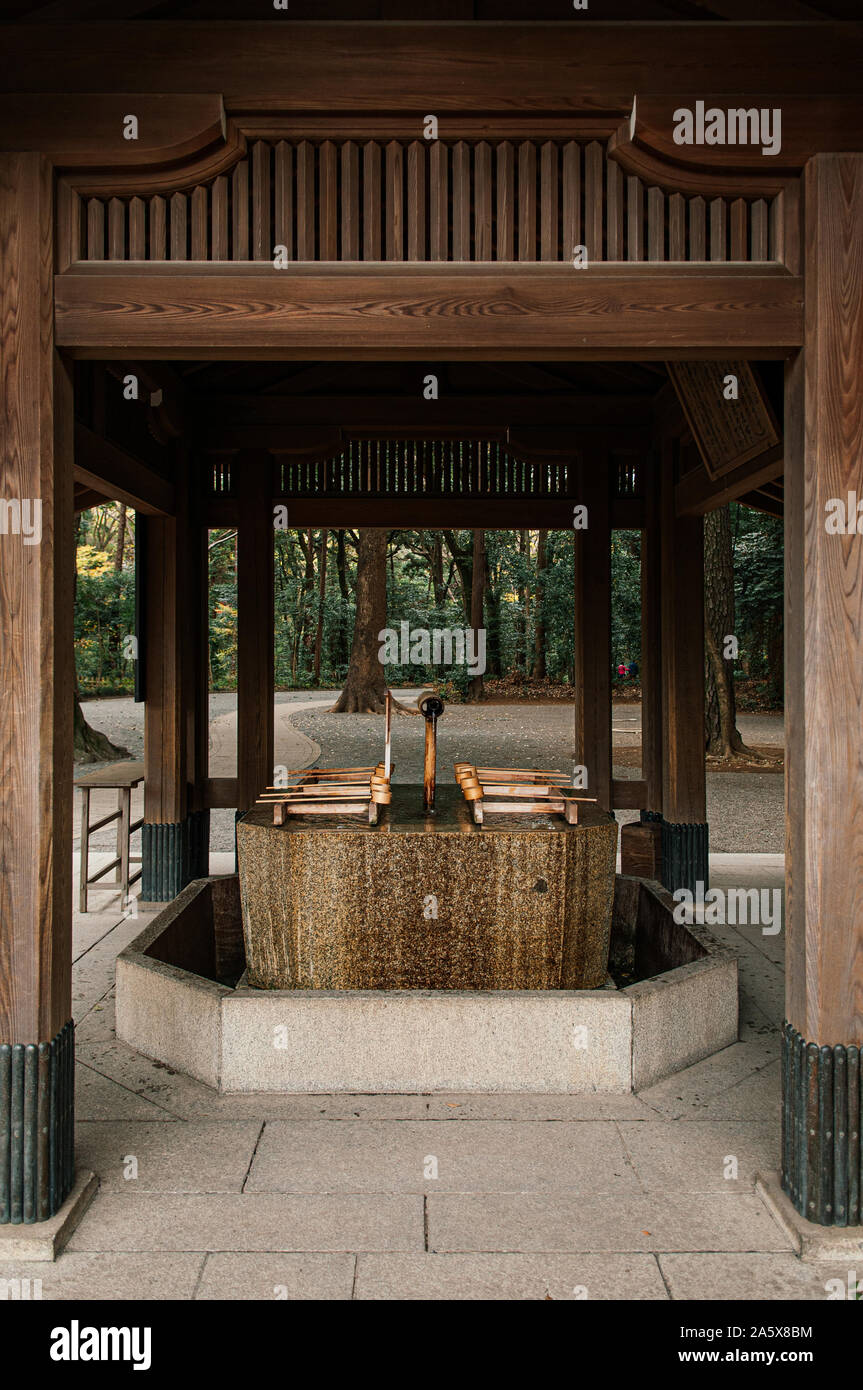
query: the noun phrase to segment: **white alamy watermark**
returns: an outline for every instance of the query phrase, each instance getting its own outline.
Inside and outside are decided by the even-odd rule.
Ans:
[[[863,534],[863,498],[858,499],[857,491],[849,491],[846,498],[830,498],[825,503],[825,531],[829,534]]]
[[[35,545],[41,543],[42,533],[42,499],[0,498],[0,535],[14,534],[22,536],[24,545]]]
[[[781,149],[781,108],[733,108],[725,110],[714,107],[706,108],[704,101],[697,101],[694,110],[690,108],[679,108],[673,112],[673,141],[679,145],[759,145],[763,156],[777,156]]]
[[[695,893],[685,888],[678,889],[672,895],[676,905],[673,911],[673,919],[677,924],[690,925],[697,922],[706,925],[761,925],[763,935],[776,935],[781,931],[782,889],[733,888],[728,890],[716,888],[705,891],[705,884],[699,880],[695,886]]]
[[[482,628],[440,629],[411,628],[407,621],[401,621],[398,632],[395,628],[383,628],[377,635],[381,645],[378,652],[380,664],[417,665],[464,665],[472,676],[483,675],[486,669],[486,630]]]

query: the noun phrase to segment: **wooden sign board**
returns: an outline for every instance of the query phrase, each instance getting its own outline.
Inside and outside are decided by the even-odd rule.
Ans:
[[[669,374],[709,477],[714,481],[780,444],[779,430],[767,397],[751,366],[745,361],[696,361],[666,363]],[[726,377],[737,378],[737,399],[726,399]]]

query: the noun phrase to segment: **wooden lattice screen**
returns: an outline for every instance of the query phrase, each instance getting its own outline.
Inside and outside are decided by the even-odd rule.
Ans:
[[[274,492],[277,497],[422,497],[569,498],[577,495],[576,450],[571,459],[540,460],[517,457],[501,442],[475,439],[359,439],[349,441],[341,452],[327,458],[301,459],[275,453]],[[611,461],[610,484],[613,496],[634,497],[641,494],[640,460],[633,455]],[[210,489],[213,496],[231,497],[237,476],[229,458],[221,456],[210,462]]]
[[[192,189],[163,195],[99,198],[72,194],[72,258],[94,261],[271,261],[282,246],[288,262],[566,262],[584,245],[590,262],[760,262],[777,260],[779,200],[692,196],[665,192],[623,172],[598,140],[438,140],[255,141],[232,170]]]

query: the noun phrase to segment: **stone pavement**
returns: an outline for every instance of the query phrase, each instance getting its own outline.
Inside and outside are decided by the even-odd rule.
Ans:
[[[847,1264],[802,1264],[754,1190],[754,1176],[779,1164],[779,1027],[782,1017],[782,936],[763,936],[759,927],[712,928],[741,953],[741,1029],[736,1045],[639,1095],[266,1095],[224,1096],[119,1044],[113,1032],[113,963],[117,953],[143,926],[144,911],[133,919],[102,911],[75,918],[75,996],[77,1032],[77,1162],[97,1172],[101,1190],[55,1264],[0,1264],[0,1278],[40,1277],[44,1299],[735,1299],[825,1299],[828,1278],[848,1279]],[[781,885],[781,858],[717,856],[711,873],[714,886]]]

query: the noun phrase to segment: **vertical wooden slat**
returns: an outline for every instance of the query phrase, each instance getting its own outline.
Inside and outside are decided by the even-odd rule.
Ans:
[[[254,142],[252,149],[252,260],[272,260],[274,255],[271,222],[271,192],[270,147],[266,142],[259,140]]]
[[[585,149],[584,184],[584,243],[587,248],[588,262],[592,264],[603,259],[603,222],[604,218],[603,177],[604,153],[602,145],[596,141],[591,141]]]
[[[386,151],[386,220],[385,255],[387,261],[402,261],[404,257],[404,215],[403,211],[404,189],[404,165],[403,148],[400,142],[394,140],[387,143]]]
[[[474,259],[479,262],[490,262],[493,257],[492,176],[491,149],[487,141],[481,141],[474,147],[473,229],[474,237]]]
[[[198,185],[193,191],[191,197],[191,259],[200,262],[208,260],[208,206],[207,187]]]
[[[359,152],[357,144],[353,141],[345,141],[341,148],[341,259],[347,261],[356,261],[360,259],[360,199]]]
[[[452,234],[453,240],[452,255],[453,261],[469,261],[471,245],[470,231],[471,223],[470,148],[464,141],[457,141],[453,149],[452,160]]]
[[[275,165],[274,186],[274,222],[272,222],[272,238],[275,246],[285,246],[288,251],[288,260],[293,260],[293,151],[286,140],[280,140],[275,147],[274,161]]]
[[[149,210],[149,260],[158,261],[167,259],[166,201],[162,196],[156,195],[150,199]]]
[[[802,273],[803,244],[801,218],[801,182],[796,180],[789,182],[774,201],[777,220],[775,234],[777,253],[770,258],[780,260],[792,274],[798,275]]]
[[[626,182],[627,204],[627,260],[631,262],[641,262],[644,258],[644,193],[642,181],[634,176],[628,176]]]
[[[55,271],[60,273],[81,257],[82,205],[81,195],[64,180],[60,178],[57,185],[57,226]]]
[[[121,261],[125,259],[125,206],[121,200],[115,197],[110,199],[108,206],[108,259]]]
[[[309,141],[301,141],[296,150],[296,183],[297,259],[301,261],[314,261],[316,249],[315,226],[316,211],[315,206],[315,149]]]
[[[663,809],[666,820],[674,824],[703,824],[706,820],[706,785],[704,751],[704,661],[703,526],[701,517],[676,516],[674,496],[674,442],[663,441],[660,465],[661,622],[662,649],[664,782]]]
[[[246,262],[249,258],[249,175],[248,160],[243,160],[235,168],[232,175],[232,260]]]
[[[661,262],[665,260],[665,193],[660,189],[652,186],[648,191],[647,201],[648,217],[648,259],[653,262]]]
[[[703,197],[699,196],[689,199],[689,260],[701,262],[706,261],[706,205]]]
[[[226,176],[219,176],[214,180],[211,196],[212,258],[215,262],[229,260],[230,252],[228,221],[228,185]]]
[[[623,230],[623,174],[621,168],[613,161],[609,161],[607,165],[606,220],[606,260],[616,262],[625,260]]]
[[[758,199],[752,204],[750,214],[751,239],[750,244],[750,261],[755,262],[763,262],[769,260],[768,237],[769,228],[768,217],[768,209],[766,200]]]
[[[407,154],[407,257],[409,261],[417,262],[426,261],[426,241],[425,220],[426,198],[426,156],[425,141],[413,141],[408,145]]]
[[[496,260],[509,262],[514,259],[514,152],[512,144],[508,141],[504,141],[497,147],[496,156],[497,186],[496,228],[496,241],[495,256]]]
[[[129,232],[129,259],[135,261],[147,260],[146,234],[146,205],[140,197],[134,197],[130,199],[128,212]]]
[[[323,261],[334,261],[338,259],[338,185],[337,150],[332,141],[324,141],[321,146],[319,152],[319,259]]]
[[[562,164],[562,215],[563,259],[567,261],[574,257],[574,248],[582,243],[581,196],[581,150],[578,142],[570,141],[563,147]]]
[[[374,141],[368,141],[363,148],[363,258],[368,261],[379,261],[381,257],[381,206],[382,200],[381,177],[381,152],[379,144]]]
[[[434,261],[444,261],[448,259],[449,249],[448,227],[449,219],[448,174],[448,149],[442,141],[438,140],[433,143],[429,152],[429,203],[430,259]]]
[[[559,241],[559,184],[558,151],[557,145],[551,141],[547,141],[542,144],[540,155],[540,185],[541,191],[540,214],[540,237],[541,259],[545,261],[556,261],[560,260]]]
[[[176,192],[171,196],[170,211],[170,252],[171,260],[178,260],[182,261],[188,259],[187,244],[187,204],[186,195],[181,192]]]
[[[536,261],[536,229],[537,207],[536,172],[537,166],[535,145],[530,141],[522,141],[519,146],[518,155],[518,261]]]
[[[732,202],[730,212],[730,257],[732,261],[746,261],[748,250],[748,208],[744,199],[738,198]]]
[[[682,194],[674,193],[669,196],[668,205],[669,239],[669,246],[668,250],[669,260],[673,262],[681,262],[686,260],[686,203]]]
[[[103,202],[96,198],[89,198],[87,206],[87,259],[91,261],[100,261],[105,259],[105,207]]]
[[[725,198],[718,197],[711,200],[710,205],[710,260],[714,262],[724,262],[727,258],[726,218],[727,207]]]

